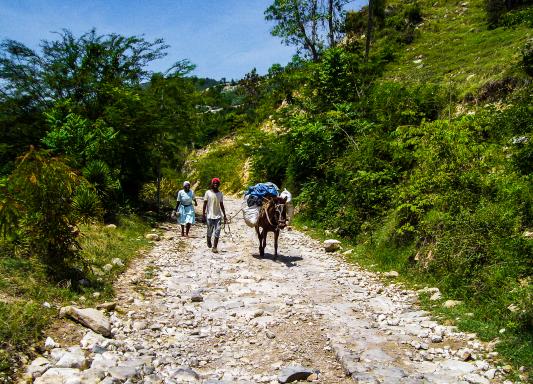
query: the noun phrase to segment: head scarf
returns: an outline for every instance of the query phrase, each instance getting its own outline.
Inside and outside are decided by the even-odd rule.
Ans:
[[[190,186],[190,182],[188,181],[184,181],[183,184],[184,187],[188,185],[189,186]]]
[[[220,183],[220,179],[216,177],[211,180],[211,184],[215,183],[216,182]]]

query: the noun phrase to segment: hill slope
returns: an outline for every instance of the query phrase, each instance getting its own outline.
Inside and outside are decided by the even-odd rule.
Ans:
[[[520,68],[522,55],[521,51],[527,40],[533,37],[532,29],[524,23],[508,28],[488,29],[482,0],[459,1],[441,0],[425,0],[420,2],[423,21],[417,26],[415,41],[400,51],[396,60],[387,66],[383,79],[407,83],[414,82],[439,83],[451,88],[457,88],[459,97],[475,94],[483,85],[511,76],[516,76],[523,79],[524,75]]]

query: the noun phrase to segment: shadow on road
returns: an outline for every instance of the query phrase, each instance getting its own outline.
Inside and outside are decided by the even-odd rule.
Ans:
[[[284,264],[288,267],[292,267],[296,266],[295,262],[303,260],[304,259],[300,256],[292,256],[278,255],[276,258],[273,254],[267,253],[265,253],[263,257],[260,257],[258,253],[256,253],[252,254],[252,256],[257,259],[266,259],[271,260],[275,262],[280,262]]]

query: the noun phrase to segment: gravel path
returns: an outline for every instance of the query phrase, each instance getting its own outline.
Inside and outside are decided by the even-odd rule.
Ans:
[[[205,226],[194,225],[191,238],[182,238],[176,225],[163,226],[163,237],[146,257],[139,259],[117,283],[119,309],[111,315],[113,341],[108,341],[90,331],[82,342],[91,368],[80,372],[86,383],[88,377],[110,382],[179,383],[274,383],[290,381],[291,373],[299,372],[310,381],[325,383],[477,383],[500,382],[501,370],[490,363],[491,353],[474,336],[456,332],[431,320],[430,316],[416,306],[417,293],[384,284],[375,275],[343,261],[341,255],[325,253],[320,243],[297,231],[283,231],[280,236],[279,257],[273,260],[273,241],[269,235],[265,258],[258,257],[254,230],[246,226],[239,215],[231,225],[231,233],[222,237],[218,255],[205,246]],[[241,202],[227,199],[226,208],[230,215],[238,211]]]

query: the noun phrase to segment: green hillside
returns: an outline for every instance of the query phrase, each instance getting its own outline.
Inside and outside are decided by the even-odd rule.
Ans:
[[[483,0],[459,1],[419,1],[423,21],[417,26],[414,42],[400,50],[394,63],[387,65],[383,79],[398,81],[405,83],[422,82],[439,83],[457,90],[459,97],[470,96],[475,97],[484,85],[511,76],[524,80],[525,76],[520,67],[522,56],[521,51],[526,41],[532,37],[532,28],[525,23],[508,28],[502,27],[489,30]]]

